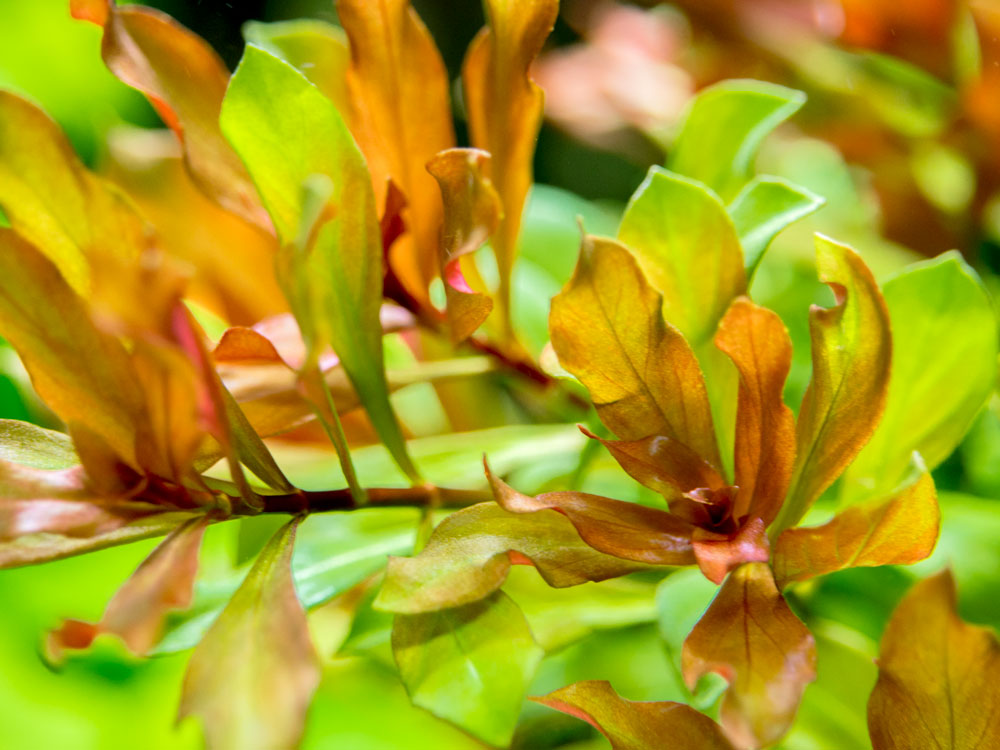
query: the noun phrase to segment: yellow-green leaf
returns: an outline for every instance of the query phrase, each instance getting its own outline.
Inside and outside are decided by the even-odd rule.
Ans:
[[[924,472],[913,484],[885,499],[864,505],[849,507],[822,526],[791,528],[779,535],[773,554],[775,576],[780,586],[850,567],[914,563],[929,557],[938,538],[940,515],[933,479]]]
[[[647,282],[637,264],[625,248],[611,240],[584,237],[575,274],[564,290],[553,299],[550,323],[553,345],[563,367],[580,379],[587,388],[603,422],[622,440],[637,440],[658,434],[685,444],[717,468],[719,463],[711,414],[699,364],[687,343],[677,330],[663,321],[660,296]]]
[[[296,595],[290,565],[298,519],[294,519],[279,530],[262,551],[244,581],[192,655],[184,680],[179,717],[198,715],[203,721],[208,750],[267,750],[296,747],[302,735],[306,713],[320,678],[318,659],[310,639],[305,613]]]
[[[909,750],[913,748],[937,748],[941,750],[984,750],[1000,746],[1000,683],[996,678],[1000,665],[1000,642],[991,630],[967,624],[957,615],[954,577],[948,570],[916,585],[898,606],[883,636],[879,661],[879,678],[868,704],[868,723],[874,750]]]

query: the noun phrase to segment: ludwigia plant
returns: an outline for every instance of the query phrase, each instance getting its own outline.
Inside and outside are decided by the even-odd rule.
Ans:
[[[756,301],[752,281],[774,236],[821,206],[822,198],[781,178],[752,175],[757,146],[803,104],[801,93],[763,82],[729,81],[706,89],[692,101],[663,168],[654,166],[624,212],[615,240],[584,232],[576,272],[551,302],[550,343],[538,362],[519,328],[515,272],[543,103],[529,70],[557,18],[556,0],[485,1],[487,25],[471,44],[462,71],[462,103],[472,147],[457,148],[448,75],[433,40],[407,1],[339,0],[341,28],[313,21],[248,26],[246,52],[232,76],[205,42],[157,11],[100,0],[72,0],[72,15],[103,27],[103,59],[116,77],[145,94],[171,133],[119,134],[100,174],[84,168],[55,124],[26,99],[0,91],[0,326],[63,432],[7,420],[0,424],[0,568],[36,564],[146,538],[165,536],[92,623],[68,619],[45,638],[46,657],[57,664],[111,634],[140,656],[194,648],[181,689],[180,716],[200,716],[209,749],[297,748],[315,690],[335,653],[391,654],[411,703],[460,728],[449,741],[499,747],[536,743],[521,713],[535,679],[567,645],[600,628],[648,623],[656,585],[666,630],[685,622],[684,591],[710,592],[677,656],[687,702],[625,702],[606,682],[578,681],[536,700],[591,722],[618,748],[770,747],[783,739],[817,670],[816,637],[800,618],[802,583],[850,568],[915,563],[931,555],[941,524],[932,470],[948,457],[993,389],[998,334],[991,303],[976,273],[954,254],[905,269],[880,286],[857,251],[823,235],[816,238],[817,270],[835,302],[810,311],[811,380],[796,415],[784,400],[794,347],[780,315]],[[998,742],[996,712],[979,719],[955,669],[989,705],[996,639],[957,620],[950,577],[921,582],[889,624],[870,715],[874,747],[987,747]],[[575,488],[602,450],[647,491],[640,501],[613,499]],[[421,441],[391,394],[416,383],[452,425]],[[198,581],[201,541],[222,527],[236,530],[237,553],[220,578]],[[514,565],[530,566],[554,589],[616,579],[572,602],[510,574]],[[570,489],[526,495],[515,487],[535,470]],[[515,407],[540,425],[495,427]],[[386,349],[405,348],[409,367],[387,367]],[[486,454],[496,472],[482,476],[475,454]],[[549,472],[544,462],[569,459],[571,471]],[[625,593],[633,610],[620,616],[613,598]],[[708,674],[720,673],[729,685],[720,697]],[[572,425],[595,414],[582,437]],[[416,736],[414,749],[443,741]],[[351,624],[323,628],[327,615]]]

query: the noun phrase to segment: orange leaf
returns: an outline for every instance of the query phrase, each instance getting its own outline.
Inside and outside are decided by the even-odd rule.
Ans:
[[[795,453],[795,427],[793,414],[783,401],[783,389],[791,365],[792,348],[789,336],[779,317],[771,311],[756,305],[746,298],[739,298],[733,302],[720,324],[715,340],[716,346],[731,358],[740,374],[735,441],[735,483],[739,488],[733,512],[736,519],[748,515],[763,519],[765,526],[773,520],[783,502],[791,477]]]
[[[879,661],[879,677],[868,704],[868,724],[874,750],[908,750],[912,748],[939,748],[943,750],[970,750],[1000,747],[1000,683],[996,678],[1000,665],[1000,643],[992,630],[963,623],[956,612],[955,582],[949,570],[914,585],[895,611],[883,636]]]
[[[498,195],[488,177],[490,159],[489,154],[473,149],[452,149],[439,154],[427,164],[427,170],[437,180],[444,203],[445,219],[440,260],[447,301],[447,311],[453,343],[459,343],[472,334],[487,317],[493,306],[492,300],[485,294],[474,292],[468,285],[462,273],[461,258],[479,249],[496,230],[500,217],[501,207]]]
[[[390,557],[385,582],[375,602],[376,609],[409,614],[460,606],[489,596],[503,584],[512,564],[532,564],[551,587],[562,588],[619,576],[644,568],[638,564],[603,554],[584,543],[568,519],[556,511],[544,510],[528,514],[510,513],[493,503],[482,503],[453,513],[437,527],[423,550],[413,558]]]
[[[295,532],[301,519],[297,517],[281,528],[263,549],[247,577],[193,653],[184,680],[179,716],[199,715],[203,720],[207,745],[210,750],[265,750],[296,747],[302,733],[307,710],[321,675],[316,653],[310,638],[305,612],[295,592],[291,569],[291,563]]]
[[[689,706],[671,701],[653,702],[638,702],[621,699],[608,681],[596,681],[579,682],[532,700],[587,722],[607,737],[613,750],[659,750],[670,747],[704,750],[735,750],[720,727],[710,719]]]
[[[837,306],[827,309],[814,306],[810,311],[813,375],[801,406],[796,427],[797,453],[792,485],[777,524],[778,531],[795,525],[819,495],[835,481],[872,435],[885,408],[891,356],[891,335],[887,306],[871,273],[856,251],[817,234],[817,263],[821,280],[834,290]]]
[[[886,499],[862,506],[850,507],[820,527],[788,529],[780,535],[775,546],[774,567],[776,578],[781,586],[846,568],[915,563],[928,557],[933,550],[938,536],[940,516],[934,483],[930,475],[924,472],[915,483]]]
[[[353,109],[352,131],[366,157],[376,191],[376,201],[380,206],[385,200],[385,190],[390,179],[402,190],[408,204],[402,215],[409,232],[394,245],[388,261],[408,292],[426,305],[428,284],[438,274],[438,247],[442,209],[440,196],[424,167],[439,152],[454,145],[448,74],[432,38],[408,0],[337,0],[338,13],[351,45],[351,64],[347,76]]]
[[[532,182],[532,161],[543,112],[543,92],[530,78],[530,67],[554,25],[558,11],[558,0],[485,0],[489,24],[474,40],[465,59],[463,70],[466,109],[468,116],[472,145],[491,153],[493,158],[492,179],[503,205],[503,219],[493,240],[500,276],[498,302],[508,334],[510,323],[510,276],[516,254],[523,206]]]
[[[762,562],[745,564],[732,573],[705,614],[684,642],[681,667],[686,681],[692,689],[700,676],[716,671],[731,683],[721,706],[722,725],[736,746],[758,748],[775,742],[785,734],[793,719],[806,685],[815,679],[815,642],[808,629],[792,612],[777,589],[770,568]]]
[[[553,299],[549,325],[553,344],[562,366],[579,378],[587,388],[602,420],[622,440],[637,440],[658,434],[681,442],[714,466],[719,466],[715,435],[703,377],[697,360],[681,334],[663,321],[661,297],[647,282],[631,254],[616,242],[600,238],[584,237],[576,271],[565,289]]]
[[[657,435],[633,441],[610,441],[602,439],[582,428],[583,433],[601,442],[629,475],[647,487],[661,494],[669,501],[679,498],[683,493],[702,488],[717,490],[726,486],[725,481],[714,468],[687,446],[674,439]]]
[[[497,503],[506,510],[515,513],[532,513],[548,508],[558,510],[569,519],[583,540],[594,549],[622,559],[657,565],[687,565],[695,562],[691,544],[692,526],[686,522],[665,511],[636,504],[578,492],[552,492],[533,497],[521,494],[490,473],[487,466],[487,472]]]
[[[140,468],[136,456],[137,441],[145,423],[143,394],[138,387],[128,354],[119,341],[96,327],[84,302],[70,287],[50,260],[38,250],[9,229],[0,229],[0,333],[18,352],[40,397],[67,423],[79,422],[101,437],[120,459],[134,468]]]
[[[120,636],[134,654],[144,654],[155,644],[160,634],[164,619],[171,610],[187,608],[191,602],[195,575],[198,567],[198,553],[204,532],[211,521],[206,515],[188,521],[173,531],[143,562],[110,601],[100,622],[94,625],[69,619],[57,630],[49,634],[48,647],[53,658],[60,659],[64,648],[85,649],[101,633],[112,633]]]
[[[71,11],[74,17],[103,25],[102,56],[109,69],[123,82],[145,94],[163,120],[175,133],[183,146],[187,163],[197,183],[225,208],[264,228],[269,228],[270,224],[251,181],[240,160],[223,137],[219,128],[219,114],[230,76],[224,63],[205,41],[158,10],[140,6],[118,7],[113,0],[71,0]]]
[[[729,573],[744,563],[757,562],[767,562],[771,554],[765,524],[760,518],[752,518],[729,538],[719,538],[714,534],[696,528],[692,538],[693,551],[699,567],[705,576],[714,583],[721,584]]]

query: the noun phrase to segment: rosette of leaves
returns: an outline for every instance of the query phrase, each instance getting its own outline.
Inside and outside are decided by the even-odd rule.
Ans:
[[[846,568],[915,563],[932,554],[941,519],[930,471],[952,451],[993,389],[997,328],[991,303],[977,275],[954,254],[909,267],[880,287],[857,251],[824,236],[815,238],[818,276],[834,293],[833,307],[814,306],[809,314],[812,378],[796,415],[782,397],[792,358],[792,342],[779,315],[753,302],[748,285],[772,236],[790,221],[817,207],[809,192],[763,177],[748,182],[748,166],[760,137],[802,103],[796,92],[735,82],[709,89],[694,101],[665,169],[654,167],[625,210],[617,239],[584,236],[575,275],[553,301],[549,328],[559,364],[586,387],[607,437],[586,433],[601,444],[631,477],[663,498],[656,507],[569,490],[526,496],[488,472],[496,501],[459,511],[439,526],[419,556],[393,559],[375,606],[397,613],[394,629],[397,662],[415,700],[450,719],[475,721],[450,709],[439,689],[444,672],[411,661],[431,622],[465,640],[476,638],[467,608],[510,606],[498,593],[512,565],[532,565],[553,588],[604,580],[655,567],[695,566],[721,589],[683,643],[681,669],[689,688],[714,671],[729,684],[718,709],[721,725],[681,704],[628,704],[605,685],[585,682],[548,696],[548,704],[588,720],[607,733],[616,749],[677,746],[757,748],[773,745],[789,730],[806,686],[815,679],[815,638],[786,601],[785,591],[801,582]],[[822,497],[824,509],[840,506],[821,526],[799,525]]]

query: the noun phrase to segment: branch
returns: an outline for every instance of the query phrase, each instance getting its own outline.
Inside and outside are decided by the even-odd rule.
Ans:
[[[253,508],[240,498],[232,498],[232,516],[248,516],[271,513],[290,514],[350,511],[362,508],[385,507],[412,507],[459,508],[478,503],[493,500],[489,490],[469,490],[442,488],[425,485],[405,488],[371,488],[366,490],[367,502],[363,507],[355,502],[348,488],[320,491],[301,491],[285,494],[259,496],[264,506],[263,510]]]

